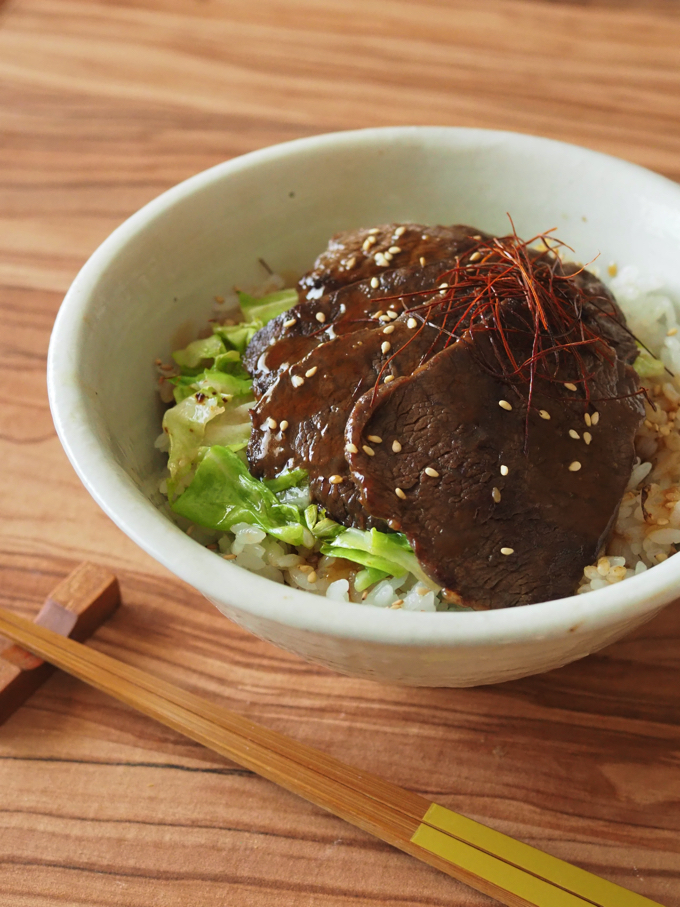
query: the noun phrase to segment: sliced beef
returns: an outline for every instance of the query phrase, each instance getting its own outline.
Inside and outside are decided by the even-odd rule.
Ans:
[[[256,396],[262,395],[276,379],[280,371],[302,358],[315,346],[332,338],[365,327],[367,318],[381,308],[380,299],[402,295],[403,299],[392,299],[382,308],[393,307],[398,311],[423,301],[412,294],[431,291],[446,270],[455,266],[455,258],[473,249],[480,240],[489,236],[469,227],[461,226],[425,228],[421,225],[395,225],[379,228],[377,235],[364,230],[340,234],[331,240],[328,250],[319,257],[313,270],[300,281],[301,289],[320,288],[317,298],[312,294],[290,310],[274,319],[255,335],[244,355],[244,364],[253,378]],[[407,231],[397,239],[402,243],[390,262],[376,263],[374,250],[396,248],[391,238],[404,226]],[[362,251],[362,244],[372,235],[378,239],[368,252]],[[343,267],[345,252],[358,263],[349,270]]]
[[[327,248],[317,259],[313,268],[298,281],[301,292],[307,299],[314,300],[340,287],[378,275],[388,268],[421,267],[434,261],[453,257],[489,235],[472,227],[463,225],[443,226],[428,226],[410,223],[393,223],[375,227],[342,232],[332,237]]]
[[[588,361],[592,402],[589,408],[578,392],[564,392],[561,399],[555,398],[555,385],[539,380],[527,422],[525,395],[481,369],[478,344],[486,341],[478,336],[474,341],[468,337],[440,352],[412,374],[362,396],[351,412],[346,431],[347,458],[366,511],[407,534],[423,567],[462,603],[477,608],[498,608],[532,603],[572,595],[585,565],[593,562],[609,532],[631,472],[634,454],[633,439],[645,412],[640,396],[633,396],[640,389],[636,373],[617,357]],[[369,434],[383,438],[370,458],[363,450]],[[587,410],[600,412],[596,425],[589,428],[583,419]],[[509,411],[498,405],[503,399],[513,407]],[[587,430],[593,438],[588,445],[584,439]],[[540,409],[551,415],[542,419]]]
[[[327,509],[329,515],[343,524],[366,528],[374,526],[386,527],[382,518],[370,518],[359,501],[358,490],[350,478],[345,453],[344,434],[347,420],[356,400],[378,384],[384,385],[385,378],[411,374],[423,358],[438,348],[438,332],[435,328],[412,329],[401,318],[393,322],[339,337],[317,347],[278,378],[252,411],[253,430],[248,448],[250,472],[257,477],[272,478],[287,468],[302,467],[308,471],[313,499]],[[330,483],[331,476],[339,476],[343,480],[337,484]],[[383,345],[387,342],[391,348],[383,353]],[[289,425],[281,431],[281,421],[286,421]]]
[[[368,327],[376,314],[392,310],[401,313],[407,307],[418,305],[430,297],[439,277],[445,272],[449,262],[437,262],[424,268],[415,270],[406,268],[388,271],[375,278],[380,283],[373,287],[370,280],[364,280],[331,293],[314,303],[304,302],[273,320],[255,335],[244,356],[243,363],[253,378],[256,395],[261,396],[276,380],[279,374],[300,360],[318,345],[334,338]],[[317,320],[318,313],[323,313],[324,322]]]

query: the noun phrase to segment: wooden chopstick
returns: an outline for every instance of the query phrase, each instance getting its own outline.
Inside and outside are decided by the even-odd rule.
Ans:
[[[0,633],[45,660],[115,698],[425,862],[512,907],[659,907],[657,903],[544,853],[395,785],[260,725],[138,669],[36,625],[0,607]]]

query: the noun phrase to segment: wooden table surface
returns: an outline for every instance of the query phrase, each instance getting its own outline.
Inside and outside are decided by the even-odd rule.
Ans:
[[[60,448],[50,419],[45,388],[45,361],[50,329],[64,292],[86,258],[119,222],[170,185],[222,160],[279,141],[336,129],[407,123],[482,126],[538,133],[613,153],[680,180],[680,4],[676,0],[566,3],[508,0],[56,0],[0,0],[0,516],[0,602],[31,615],[49,590],[84,557],[108,566],[120,575],[125,604],[92,644],[164,676],[256,719],[673,907],[680,907],[680,607],[673,605],[639,632],[593,657],[550,674],[494,687],[463,690],[402,689],[336,676],[247,635],[143,553],[103,515],[81,486]],[[0,729],[0,903],[4,906],[231,907],[389,905],[486,905],[491,901],[63,675],[57,675]]]

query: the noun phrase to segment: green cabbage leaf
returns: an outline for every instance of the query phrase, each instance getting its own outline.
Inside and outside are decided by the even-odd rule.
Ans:
[[[330,556],[341,557],[360,564],[366,568],[382,572],[386,575],[400,576],[410,572],[430,589],[437,592],[442,588],[434,583],[423,571],[406,537],[400,533],[382,533],[375,529],[365,531],[350,527],[341,532],[331,541],[323,545],[321,549],[322,553]]]
[[[298,303],[298,294],[296,289],[286,289],[259,297],[255,297],[238,290],[239,305],[246,321],[257,319],[264,324],[286,311]]]
[[[204,527],[220,531],[228,531],[234,524],[243,522],[259,526],[262,530],[277,539],[292,545],[302,545],[305,529],[300,518],[300,511],[295,507],[280,503],[272,491],[262,482],[252,477],[243,461],[229,447],[213,444],[202,457],[190,485],[171,505],[175,512]]]

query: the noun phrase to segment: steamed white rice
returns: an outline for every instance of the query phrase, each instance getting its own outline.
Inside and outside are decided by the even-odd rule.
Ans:
[[[637,457],[612,536],[597,562],[585,568],[577,593],[589,592],[617,582],[653,567],[680,549],[680,347],[679,308],[657,281],[644,277],[636,268],[626,267],[609,282],[634,334],[665,364],[675,377],[666,373],[644,382],[655,407],[646,402],[646,418],[636,438]],[[307,529],[303,546],[294,548],[269,537],[258,527],[244,523],[234,525],[231,532],[216,533],[180,519],[168,509],[169,515],[196,540],[237,565],[272,580],[339,601],[350,601],[378,607],[422,611],[458,609],[411,575],[384,579],[363,592],[357,591],[353,582],[361,567],[344,559],[322,556],[319,551],[321,545]],[[258,296],[281,288],[284,282],[274,274],[265,286],[259,288]],[[156,446],[167,450],[167,435],[161,433]],[[219,310],[229,310],[231,300],[220,300]],[[289,501],[304,508],[308,499]],[[173,390],[166,382],[160,393]],[[165,480],[161,482],[161,492],[166,494]]]

